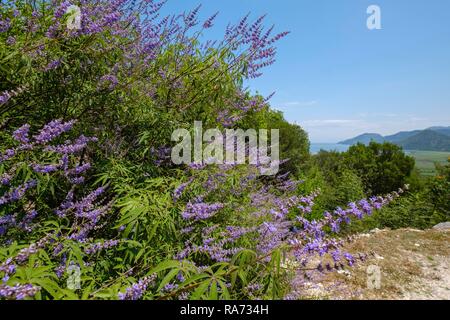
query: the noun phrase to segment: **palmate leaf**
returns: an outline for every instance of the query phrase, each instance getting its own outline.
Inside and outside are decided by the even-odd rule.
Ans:
[[[191,295],[190,298],[192,300],[200,300],[204,294],[205,294],[208,289],[209,286],[211,282],[209,279],[200,283],[200,284]]]
[[[186,279],[183,283],[179,285],[179,288],[183,288],[198,281],[199,280],[207,278],[211,277],[209,276],[211,275],[203,273],[201,274],[196,274]]]
[[[62,288],[60,290],[62,294],[63,295],[57,298],[59,300],[78,300],[80,299],[79,295],[75,292],[71,290]]]
[[[50,265],[38,267],[34,265],[38,258],[33,257],[30,261],[28,265],[23,267],[18,268],[12,280],[13,282],[22,283],[29,283],[40,287],[51,296],[55,299],[61,297],[62,293],[62,288],[59,286],[57,277],[52,271],[52,269]]]
[[[163,262],[159,264],[148,272],[150,274],[158,273],[165,270],[170,269],[174,269],[175,267],[178,271],[179,270],[181,265],[179,261],[175,260],[166,260],[168,261],[163,261]]]
[[[120,284],[116,284],[112,286],[90,294],[92,297],[102,299],[117,299],[118,297],[118,292],[124,291],[124,287],[123,289]]]
[[[167,273],[167,274],[160,283],[157,290],[158,292],[161,291],[162,288],[177,276],[178,273],[180,272],[178,268],[176,268]]]
[[[219,284],[222,291],[221,294],[223,298],[223,299],[228,300],[230,300],[231,299],[230,294],[228,288],[224,282],[222,281],[218,281],[218,285]]]
[[[234,255],[230,263],[239,267],[231,273],[231,284],[233,287],[236,283],[238,276],[244,286],[248,283],[247,277],[248,277],[247,269],[254,269],[257,257],[257,253],[252,250],[243,250]]]
[[[218,299],[217,282],[216,280],[212,280],[209,287],[209,292],[208,299],[211,300],[216,300]]]
[[[31,283],[36,285],[42,288],[43,289],[55,299],[60,299],[63,295],[63,290],[56,282],[49,279],[43,278],[35,278]]]
[[[212,300],[218,300],[219,298],[224,299],[230,299],[230,295],[227,287],[225,284],[225,279],[213,276],[199,283],[199,284],[192,294],[190,295],[190,299],[193,300],[205,299]],[[220,287],[220,292],[218,291]]]
[[[81,300],[89,300],[89,296],[92,294],[92,290],[95,286],[95,282],[93,279],[88,286],[83,289],[81,297]]]

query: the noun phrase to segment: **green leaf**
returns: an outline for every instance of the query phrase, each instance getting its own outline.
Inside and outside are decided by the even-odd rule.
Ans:
[[[209,279],[201,283],[200,284],[190,297],[191,300],[200,300],[207,290],[210,283],[210,281]]]

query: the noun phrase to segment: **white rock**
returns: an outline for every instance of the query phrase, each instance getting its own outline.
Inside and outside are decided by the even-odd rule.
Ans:
[[[434,226],[433,229],[444,230],[450,229],[450,222],[443,222],[445,223],[440,223]]]

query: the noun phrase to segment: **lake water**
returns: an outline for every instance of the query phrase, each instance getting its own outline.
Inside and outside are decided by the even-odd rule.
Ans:
[[[341,144],[331,143],[311,143],[310,150],[311,153],[314,154],[318,153],[321,149],[327,151],[335,151],[344,152],[348,150],[350,146]]]

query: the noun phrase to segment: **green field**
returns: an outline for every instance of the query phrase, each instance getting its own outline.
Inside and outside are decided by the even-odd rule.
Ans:
[[[435,163],[439,163],[444,164],[446,163],[450,156],[450,152],[446,152],[424,151],[407,151],[407,153],[415,158],[416,162],[416,166],[419,170],[421,174],[426,175],[434,175],[436,171],[435,168]]]

